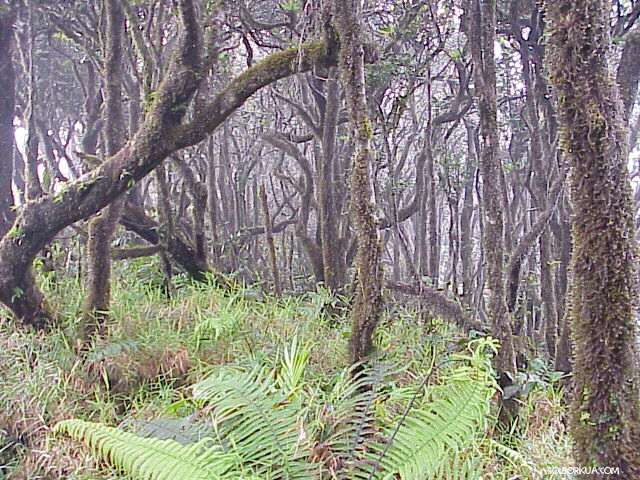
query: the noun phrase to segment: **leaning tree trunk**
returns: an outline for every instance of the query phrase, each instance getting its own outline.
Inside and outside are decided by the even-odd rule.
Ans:
[[[470,0],[471,7],[467,13],[471,16],[468,31],[474,68],[475,93],[477,97],[480,117],[481,144],[480,149],[480,170],[482,177],[482,201],[485,218],[483,237],[483,247],[486,260],[486,276],[490,292],[488,305],[492,323],[492,334],[502,343],[496,359],[496,368],[500,376],[501,387],[508,385],[515,370],[515,355],[512,336],[512,325],[506,302],[506,292],[504,258],[505,252],[503,206],[500,178],[502,174],[502,167],[499,155],[499,137],[497,119],[496,67],[494,57],[494,48],[496,24],[496,0]]]
[[[112,237],[115,231],[124,206],[123,196],[104,209],[89,223],[87,247],[88,269],[86,296],[83,308],[84,318],[84,329],[83,336],[87,338],[103,329],[110,305],[111,263],[110,247]],[[122,105],[123,57],[122,39],[124,27],[124,14],[120,0],[105,0],[107,20],[107,32],[105,44],[105,74],[104,78],[105,104],[105,154],[111,156],[118,152],[124,143],[125,129]]]
[[[13,28],[15,17],[15,9],[0,10],[0,92],[3,92],[0,96],[0,238],[9,230],[15,218],[13,208],[14,202],[12,190],[14,143],[14,132],[13,125],[15,101],[14,91],[15,81],[15,75],[12,58]]]
[[[193,279],[197,281],[206,281],[208,273],[213,273],[197,254],[196,249],[173,230],[170,232],[164,231],[165,238],[159,233],[162,229],[160,224],[145,214],[144,210],[141,206],[129,201],[125,206],[120,222],[124,228],[135,233],[148,242],[155,246],[161,246],[168,253],[172,260],[182,268]]]
[[[118,152],[89,174],[67,185],[65,189],[54,196],[46,195],[23,206],[14,224],[14,233],[5,235],[0,242],[0,299],[23,324],[42,329],[50,324],[53,316],[35,282],[31,264],[36,254],[64,228],[79,220],[88,218],[114,201],[146,175],[172,152],[184,146],[185,136],[189,136],[189,128],[181,135],[176,135],[175,129],[183,127],[180,123],[187,105],[199,84],[200,55],[198,29],[192,2],[188,0],[179,0],[179,16],[182,28],[177,50],[146,119],[139,129],[135,141]]]
[[[367,111],[364,63],[364,48],[362,38],[362,27],[360,21],[362,6],[361,0],[337,0],[335,4],[335,20],[340,42],[340,66],[343,86],[350,118],[354,148],[351,170],[350,191],[351,212],[357,245],[357,251],[355,261],[355,295],[352,312],[352,331],[350,341],[350,358],[353,363],[364,360],[371,353],[373,334],[380,317],[382,305],[382,267],[380,262],[381,246],[378,236],[378,226],[375,219],[370,176],[369,172],[372,161],[371,141],[373,134]]]
[[[609,23],[609,3],[602,0],[556,0],[546,3],[550,25],[549,58],[550,77],[557,97],[563,151],[570,164],[573,241],[570,315],[574,345],[574,370],[575,393],[572,408],[571,430],[575,441],[575,457],[579,465],[620,467],[619,475],[605,478],[640,478],[640,444],[637,373],[636,263],[637,259],[634,237],[633,209],[627,165],[627,142],[622,104],[607,60],[611,43]]]

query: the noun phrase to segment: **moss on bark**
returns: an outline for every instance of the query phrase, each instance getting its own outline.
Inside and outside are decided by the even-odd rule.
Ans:
[[[571,424],[577,462],[582,465],[620,467],[620,475],[611,478],[640,478],[640,448],[637,375],[634,371],[637,365],[636,274],[637,260],[630,185],[627,170],[627,146],[623,109],[608,61],[608,51],[611,45],[609,29],[609,3],[602,0],[557,0],[546,4],[550,24],[549,57],[550,79],[555,89],[561,132],[561,146],[570,164],[571,201],[573,206],[572,231],[573,245],[570,314],[575,359],[573,365],[575,387]]]
[[[95,333],[102,333],[110,305],[111,267],[111,242],[124,206],[124,198],[119,198],[93,218],[89,224],[89,232],[87,244],[88,270],[86,298],[83,307],[83,336],[86,340]],[[106,155],[114,155],[123,146],[125,135],[122,92],[123,74],[122,70],[123,53],[124,13],[120,1],[106,0],[107,32],[104,48],[105,64],[105,125]]]
[[[373,133],[367,110],[364,67],[365,63],[365,51],[359,18],[362,6],[360,0],[349,0],[335,2],[334,17],[340,45],[340,72],[352,129],[352,140],[354,144],[354,151],[351,168],[350,189],[350,208],[357,245],[355,263],[355,296],[351,315],[352,329],[350,340],[350,358],[353,363],[364,361],[372,352],[372,337],[381,315],[382,303],[382,267],[380,262],[381,246],[378,236],[378,225],[375,217],[370,176],[370,165],[373,159],[371,144]]]

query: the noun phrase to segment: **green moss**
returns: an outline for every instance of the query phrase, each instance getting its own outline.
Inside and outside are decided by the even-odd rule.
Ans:
[[[368,118],[364,118],[361,123],[360,126],[360,135],[364,138],[371,140],[373,139],[373,128],[372,128],[370,120]]]
[[[269,55],[253,66],[244,71],[236,80],[239,82],[255,79],[262,81],[267,77],[271,78],[273,73],[280,72],[297,71],[299,62],[305,65],[315,64],[325,60],[326,50],[324,42],[320,41],[305,43],[299,47],[294,47]]]

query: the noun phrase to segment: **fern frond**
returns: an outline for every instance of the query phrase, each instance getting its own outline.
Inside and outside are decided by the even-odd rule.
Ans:
[[[269,369],[265,367],[258,367],[249,373],[227,368],[221,369],[218,375],[213,375],[194,386],[194,399],[203,401],[213,407],[219,436],[228,450],[233,450],[253,473],[263,478],[310,479],[312,467],[306,460],[311,452],[299,413],[301,405],[289,401],[284,393],[278,389]]]
[[[330,418],[322,442],[332,454],[342,468],[338,476],[345,479],[351,478],[351,470],[362,458],[366,443],[375,433],[374,425],[375,417],[374,407],[379,398],[380,388],[385,378],[392,374],[390,366],[377,362],[370,366],[355,365],[343,372],[323,407],[326,416]],[[354,369],[358,370],[357,375],[352,374]]]
[[[433,480],[482,480],[482,474],[484,465],[483,461],[483,457],[478,451],[476,445],[472,448],[469,448],[462,452],[458,452],[448,460],[443,461],[433,476]]]
[[[431,388],[432,400],[410,411],[393,437],[392,428],[387,429],[385,436],[391,443],[373,443],[369,445],[369,461],[362,464],[360,470],[354,473],[354,478],[393,479],[398,475],[404,480],[421,480],[434,477],[443,463],[459,456],[463,449],[472,445],[477,436],[484,428],[489,412],[490,399],[495,391],[495,382],[481,347],[470,355],[459,359],[468,361],[451,372],[440,386]]]
[[[184,446],[172,440],[160,440],[152,438],[142,438],[116,428],[75,419],[62,421],[55,426],[54,432],[66,434],[90,447],[94,457],[100,459],[120,471],[124,472],[133,479],[148,480],[172,480],[179,479],[202,480],[222,480],[230,477],[226,475],[234,468],[238,460],[233,454],[226,453],[209,438],[196,443]]]
[[[413,396],[397,426],[380,427],[373,412],[381,402],[380,389],[389,373],[389,368],[380,363],[368,368],[357,367],[361,372],[356,376],[350,370],[343,371],[327,396],[317,391],[315,397],[290,394],[303,383],[306,355],[294,355],[294,347],[285,356],[290,377],[286,382],[267,366],[259,366],[248,372],[235,368],[223,368],[194,386],[194,399],[211,410],[214,427],[205,431],[209,437],[194,443],[181,444],[171,439],[145,438],[114,428],[78,420],[61,421],[55,429],[87,444],[95,457],[107,462],[133,479],[150,480],[249,480],[304,480],[323,477],[323,472],[330,472],[331,478],[388,480],[398,478],[405,480],[441,479],[473,480],[482,467],[474,460],[473,447],[488,418],[490,399],[496,388],[489,357],[484,351],[486,346],[493,347],[492,340],[482,339],[470,343],[468,355],[451,355],[459,362],[457,368],[450,370],[441,385],[428,387],[428,400],[411,409],[417,396]],[[308,432],[302,413],[311,409],[301,402],[313,402],[313,398],[324,398],[316,426]],[[416,391],[422,392],[427,378]]]

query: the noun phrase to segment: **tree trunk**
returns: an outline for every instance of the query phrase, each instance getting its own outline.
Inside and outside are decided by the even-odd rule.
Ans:
[[[336,201],[334,194],[334,172],[335,158],[336,128],[340,103],[339,86],[335,78],[331,78],[325,82],[326,90],[326,106],[323,121],[322,144],[322,155],[320,169],[317,182],[319,211],[319,222],[325,286],[332,293],[336,293],[342,286],[339,281],[339,252],[336,248],[337,240],[337,219],[335,215]]]
[[[637,373],[636,252],[631,191],[627,168],[627,138],[622,103],[608,64],[608,57],[611,44],[609,21],[609,3],[602,0],[557,0],[546,4],[550,24],[549,53],[549,69],[557,100],[563,150],[570,164],[573,241],[570,315],[575,358],[573,369],[575,391],[570,425],[575,444],[575,455],[578,465],[619,467],[619,474],[608,478],[632,479],[640,477],[640,444]]]
[[[636,28],[625,36],[625,42],[619,65],[616,74],[616,80],[619,86],[621,99],[623,103],[625,121],[628,125],[636,100],[640,78],[640,64],[637,60],[640,55],[640,30]]]
[[[27,79],[27,90],[25,123],[27,130],[27,138],[25,148],[25,167],[24,174],[26,190],[25,195],[27,200],[33,200],[42,196],[44,192],[40,180],[38,172],[38,163],[39,143],[36,128],[36,114],[35,110],[37,91],[34,52],[35,35],[33,29],[33,7],[30,1],[26,1],[24,7],[26,10],[26,31],[23,35],[18,37],[23,51],[23,66]]]
[[[497,120],[496,69],[494,57],[494,48],[496,24],[496,0],[470,0],[471,8],[467,13],[470,17],[469,37],[474,68],[475,92],[478,102],[480,121],[481,144],[480,149],[480,170],[482,177],[482,200],[485,219],[483,237],[483,246],[486,263],[486,275],[489,292],[488,308],[492,323],[492,335],[499,340],[501,345],[495,363],[500,385],[504,387],[510,384],[516,369],[511,320],[506,303],[504,262],[505,248],[504,237],[503,198],[501,186],[502,166],[499,156],[499,138]],[[505,412],[511,414],[515,412]]]
[[[111,240],[123,210],[125,199],[120,197],[96,216],[89,224],[87,247],[88,273],[86,289],[86,296],[83,308],[84,338],[88,338],[95,333],[102,333],[110,305],[111,269],[111,256],[110,252]],[[107,19],[107,31],[105,45],[105,69],[104,86],[105,96],[105,152],[108,157],[117,153],[124,143],[125,131],[124,116],[122,107],[123,57],[122,39],[124,28],[124,13],[121,3],[117,0],[104,0]]]
[[[276,251],[273,233],[273,225],[270,213],[269,211],[268,200],[265,186],[263,184],[260,190],[260,200],[263,213],[265,228],[266,238],[269,254],[269,258],[272,276],[273,278],[275,296],[281,296],[282,290],[278,269]]]
[[[549,145],[543,146],[543,137],[541,129],[541,119],[539,114],[536,93],[542,86],[533,84],[538,80],[533,70],[534,66],[529,54],[528,45],[521,34],[521,28],[519,23],[514,26],[520,41],[522,62],[522,76],[525,87],[525,102],[530,134],[529,160],[534,176],[532,184],[532,199],[534,207],[541,216],[546,210],[549,201],[548,188],[549,178],[553,170],[550,160],[545,153],[553,154]],[[540,234],[539,241],[540,269],[540,294],[543,306],[544,334],[546,350],[551,359],[555,359],[558,328],[555,287],[553,275],[551,249],[551,236],[547,225]],[[516,9],[516,18],[521,17]]]
[[[145,214],[141,206],[128,202],[121,217],[120,222],[127,230],[134,232],[142,238],[153,245],[161,245],[168,253],[173,260],[196,281],[205,281],[206,275],[210,271],[207,265],[202,263],[193,246],[174,232],[169,233],[166,229],[161,233],[165,234],[165,238],[161,238],[160,232],[163,230],[161,225]]]
[[[335,18],[340,44],[340,69],[352,130],[352,139],[354,146],[350,184],[350,206],[357,246],[355,262],[355,295],[352,312],[352,331],[350,341],[350,359],[352,363],[363,361],[371,354],[373,334],[380,318],[382,306],[382,267],[380,261],[381,247],[378,235],[378,226],[375,218],[370,175],[370,166],[372,162],[371,142],[373,133],[367,110],[364,63],[365,56],[360,19],[362,8],[361,0],[340,0],[335,3]]]
[[[15,102],[15,75],[12,58],[13,26],[15,19],[15,9],[0,10],[0,92],[3,92],[0,96],[0,239],[9,230],[15,218],[15,213],[13,209],[14,203],[12,188],[14,144],[14,130],[13,126]]]
[[[178,165],[183,176],[191,198],[192,208],[192,227],[191,237],[193,241],[198,262],[204,265],[208,265],[208,254],[206,246],[205,219],[205,215],[207,208],[207,190],[204,183],[197,180],[191,168],[184,159],[179,159],[174,156],[174,159]]]
[[[435,170],[435,161],[431,138],[433,134],[430,127],[427,133],[427,144],[426,149],[427,153],[426,174],[428,188],[427,195],[427,210],[429,239],[428,250],[428,274],[431,279],[431,284],[434,288],[438,288],[440,272],[440,236],[439,213],[437,201],[437,190],[438,186],[437,177]]]
[[[468,152],[464,183],[464,196],[460,222],[460,253],[462,269],[463,285],[463,302],[468,307],[472,307],[474,303],[473,294],[473,229],[472,220],[474,201],[473,187],[476,174],[476,168],[477,155],[475,149],[475,143],[476,135],[475,128],[469,123],[465,121],[465,126],[467,133],[467,144]]]
[[[217,176],[214,149],[214,143],[212,138],[209,138],[207,146],[207,174],[206,178],[207,198],[207,202],[211,235],[212,245],[211,257],[214,268],[222,268],[223,262],[219,257],[222,251],[218,247],[219,242],[220,216],[220,203],[217,186]]]

